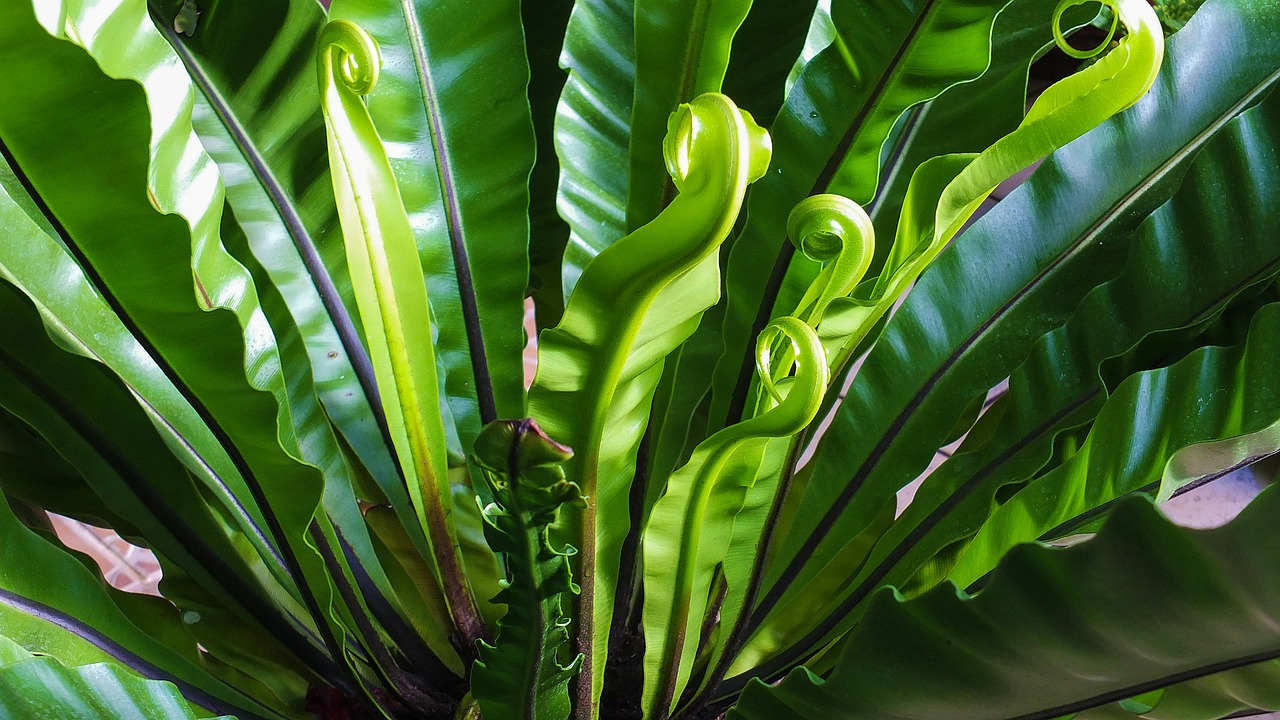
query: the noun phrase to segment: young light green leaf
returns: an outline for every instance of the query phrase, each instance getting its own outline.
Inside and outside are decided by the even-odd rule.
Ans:
[[[771,398],[770,407],[752,418],[722,430],[698,446],[689,463],[671,476],[666,493],[656,504],[644,534],[644,586],[664,589],[660,592],[647,592],[644,601],[644,626],[646,631],[644,707],[647,718],[666,718],[691,674],[708,606],[708,598],[717,568],[725,561],[738,514],[757,479],[776,482],[778,466],[761,473],[770,440],[791,437],[808,426],[818,412],[830,376],[820,340],[808,325],[795,317],[783,317],[768,326],[757,343],[758,370]],[[781,339],[789,345],[783,372],[789,373],[794,358],[796,374],[774,385],[779,371],[769,357],[774,343]]]
[[[874,287],[863,300],[875,310],[860,317],[835,360],[842,366],[892,304],[958,233],[1000,183],[1138,101],[1153,84],[1163,58],[1164,46],[1163,34],[1153,10],[1144,0],[1107,0],[1103,4],[1113,11],[1116,22],[1123,22],[1127,33],[1117,46],[1093,64],[1048,88],[1033,104],[1018,128],[980,153],[922,164],[908,188],[898,233],[883,270]],[[1059,47],[1070,49],[1059,24],[1065,10],[1085,0],[1062,0],[1054,10],[1053,27]],[[1080,57],[1090,57],[1106,49],[1107,42],[1087,52],[1073,51]]]
[[[585,509],[564,514],[558,536],[581,550],[583,592],[576,619],[585,665],[574,708],[581,718],[592,718],[602,685],[604,664],[622,543],[629,525],[628,497],[637,449],[649,416],[649,403],[667,357],[692,333],[703,311],[719,298],[718,248],[732,228],[749,183],[761,177],[768,165],[770,147],[767,133],[723,95],[706,94],[681,107],[671,116],[663,151],[679,194],[654,220],[617,242],[595,258],[578,281],[559,326],[540,335],[537,374],[529,397],[529,412],[553,439],[574,448],[575,455],[566,465],[567,476],[592,498]]]
[[[469,646],[485,633],[463,571],[453,527],[445,426],[430,318],[431,314],[415,239],[384,149],[362,99],[376,84],[382,60],[375,42],[356,24],[340,20],[329,23],[321,33],[318,67],[324,113],[328,130],[331,168],[353,286],[393,438],[418,518],[431,544],[435,566],[453,618]]]

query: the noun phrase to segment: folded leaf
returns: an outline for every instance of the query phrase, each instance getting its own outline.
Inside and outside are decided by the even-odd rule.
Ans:
[[[581,668],[582,654],[566,664],[560,660],[562,648],[568,643],[570,620],[562,607],[565,594],[576,594],[580,588],[573,582],[567,558],[576,551],[571,546],[555,547],[550,539],[550,527],[562,505],[583,503],[578,486],[566,480],[561,465],[573,452],[549,439],[533,420],[499,421],[488,426],[477,439],[476,458],[495,501],[484,507],[485,532],[491,547],[505,556],[508,577],[506,586],[492,601],[507,605],[508,611],[500,623],[495,646],[481,641],[478,658],[472,669],[472,694],[486,716],[516,720],[565,720],[571,711],[568,681]]]

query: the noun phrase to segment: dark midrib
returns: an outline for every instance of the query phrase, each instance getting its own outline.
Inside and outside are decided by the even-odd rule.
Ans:
[[[831,616],[843,616],[869,595],[896,566],[899,561],[912,549],[943,519],[991,476],[1030,445],[1055,428],[1070,415],[1102,394],[1101,388],[1095,386],[1063,407],[1046,421],[1036,426],[977,472],[933,510],[880,562],[875,571],[865,578],[844,603]],[[1209,318],[1214,309],[1260,279],[1272,274],[1280,262],[1278,258],[1264,265],[1216,296],[1185,319],[1171,324],[1170,328],[1193,326]]]
[[[1198,667],[1096,695],[1090,698],[1069,703],[1056,707],[1004,718],[1000,720],[1052,720],[1078,712],[1125,700],[1145,693],[1217,674],[1274,660],[1280,659],[1280,648],[1234,658]],[[1226,717],[1231,718],[1241,718],[1252,717],[1266,711],[1247,710]],[[715,706],[727,708],[727,703]],[[822,678],[827,680],[827,673]]]
[[[985,466],[941,504],[878,565],[876,569],[862,581],[844,601],[817,626],[790,647],[788,651],[777,655],[754,669],[752,673],[761,677],[770,677],[788,667],[793,661],[843,620],[849,611],[863,601],[895,567],[897,563],[914,547],[933,526],[972,493],[984,478],[1014,457],[1043,433],[1051,429],[1098,394],[1096,390],[1064,407]],[[740,676],[735,676],[724,684],[727,691]]]
[[[444,138],[444,122],[441,116],[430,63],[425,46],[425,39],[420,21],[410,0],[401,0],[401,6],[416,66],[426,114],[442,192],[443,206],[448,222],[450,242],[473,375],[481,422],[487,424],[497,419],[496,404],[465,237],[461,222],[462,213],[454,178],[451,157]]]
[[[0,137],[0,153],[35,204],[58,235],[89,281],[127,330],[207,426],[242,478],[261,514],[294,583],[333,660],[345,677],[332,678],[336,682],[349,686],[353,690],[360,685],[342,660],[344,654],[312,588],[307,584],[297,556],[259,481],[248,462],[221,423],[142,330],[60,220],[48,205],[17,161],[6,142]]]
[[[375,619],[385,628],[392,641],[414,670],[418,671],[424,679],[442,682],[455,682],[460,680],[435,654],[405,619],[392,605],[384,593],[379,589],[353,548],[346,539],[338,525],[334,524],[332,528],[346,564],[361,595]]]
[[[246,720],[266,720],[261,716],[247,710],[234,706],[165,671],[134,653],[105,635],[97,629],[57,609],[0,587],[0,602],[23,613],[55,625],[79,637],[112,657],[123,665],[147,679],[165,681],[173,683],[185,698],[206,709],[221,715],[229,715]]]
[[[369,654],[373,670],[383,682],[407,703],[421,711],[439,711],[449,704],[434,689],[422,683],[423,678],[402,671],[391,656],[390,650],[377,630],[354,588],[344,573],[344,568],[317,522],[313,520],[308,530],[309,537],[329,570],[335,590],[347,608],[361,640]],[[391,716],[385,698],[374,692],[362,693],[361,698],[365,704],[377,709],[382,715]]]
[[[903,59],[911,49],[939,0],[928,0],[908,31],[903,42],[888,63],[860,109],[841,138],[827,163],[821,171],[807,195],[812,195],[826,189],[837,171],[857,135],[897,74]],[[795,252],[795,247],[784,239],[762,296],[761,303],[751,327],[751,337],[756,337],[765,327],[772,316],[778,295]],[[729,403],[725,426],[738,422],[742,419],[753,374],[753,360],[747,352],[740,367],[738,377]]]
[[[257,589],[251,586],[203,541],[147,480],[143,471],[118,451],[114,444],[56,388],[29,370],[25,364],[0,346],[0,366],[10,371],[35,394],[42,399],[110,466],[112,470],[152,513],[156,520],[191,557],[238,603],[264,628],[296,654],[318,668],[327,668],[331,662],[316,650],[305,632],[296,625],[296,620],[263,600]]]
[[[778,582],[765,597],[753,617],[751,631],[758,627],[760,621],[788,586],[893,443],[898,434],[944,375],[1007,314],[1039,285],[1049,275],[1088,245],[1152,186],[1162,179],[1176,166],[1211,139],[1223,126],[1269,88],[1269,84],[1280,77],[1279,70],[1210,123],[1130,190],[1123,195],[1070,245],[1020,288],[957,347],[929,377],[904,407],[871,451],[781,575]]]
[[[121,375],[117,373],[116,378],[127,387],[140,405],[144,407],[153,422],[167,428],[171,436],[190,456],[193,461],[198,464],[207,480],[218,488],[218,498],[227,505],[242,524],[242,528],[257,541],[278,570],[287,574],[284,560],[258,524],[223,478],[187,437],[178,429],[176,425],[157,408],[146,395]],[[60,324],[59,329],[73,339],[94,360],[104,366],[110,367],[110,363],[97,353],[77,334],[68,326]]]
[[[906,155],[932,106],[932,102],[910,108],[905,112],[906,118],[897,141],[892,148],[881,171],[883,178],[879,189],[873,199],[864,209],[874,221],[883,207],[887,191],[891,188],[897,175],[901,171]]]
[[[1144,693],[1216,674],[1273,660],[1280,659],[1280,648],[1238,657],[1195,668],[1097,695],[1090,698],[1069,703],[1053,708],[1046,709],[1007,718],[1004,720],[1050,720],[1092,708],[1124,700]]]
[[[1117,504],[1135,493],[1148,493],[1158,490],[1161,483],[1157,481],[1139,488],[1126,495],[1114,499],[1096,507],[1044,533],[1037,538],[1037,542],[1045,542],[1062,537],[1092,520],[1104,514]],[[1225,477],[1258,462],[1280,456],[1280,451],[1276,451],[1250,456],[1227,467],[1199,477],[1174,491],[1171,495],[1170,499],[1179,497]],[[970,585],[974,590],[982,584],[990,572]]]
[[[913,49],[918,36],[931,17],[940,0],[928,0],[922,8],[907,33],[904,41],[899,47],[879,77],[868,98],[853,120],[850,127],[840,139],[833,154],[818,176],[809,194],[815,193],[821,188],[826,188],[834,177],[845,156],[873,109],[877,108],[879,99],[884,95],[893,79],[897,77],[904,57]]]
[[[1004,451],[976,473],[928,515],[881,562],[874,571],[864,579],[845,601],[820,624],[792,646],[792,650],[799,648],[798,652],[782,653],[757,668],[762,676],[769,676],[783,669],[836,626],[843,617],[866,598],[895,567],[897,563],[957,506],[982,484],[984,480],[1075,411],[1090,402],[1102,392],[1096,387],[1064,407]],[[1176,322],[1170,327],[1188,327],[1208,319],[1214,309],[1244,289],[1273,273],[1280,261],[1278,257],[1257,269],[1222,292],[1183,321]],[[1201,480],[1200,484],[1210,481],[1218,476],[1211,476]],[[1095,510],[1099,512],[1112,503],[1108,503]],[[753,623],[759,624],[753,613]]]
[[[307,229],[253,140],[232,111],[229,104],[170,25],[161,16],[155,0],[149,0],[153,23],[164,35],[183,63],[194,84],[198,87],[256,176],[260,185],[273,204],[315,286],[318,295],[332,323],[371,411],[388,452],[395,458],[395,450],[385,411],[382,405],[371,360],[362,343],[353,321]],[[402,472],[398,463],[394,463],[398,472]]]

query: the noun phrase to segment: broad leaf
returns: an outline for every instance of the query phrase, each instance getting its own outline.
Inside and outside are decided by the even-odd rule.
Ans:
[[[1280,494],[1268,489],[1229,526],[1208,532],[1176,528],[1143,499],[1120,506],[1095,539],[1063,550],[1024,545],[1006,557],[984,590],[971,598],[946,585],[904,604],[890,589],[877,593],[863,622],[852,632],[834,671],[825,681],[801,668],[774,689],[754,682],[730,716],[741,719],[898,717],[903,718],[1055,718],[1173,684],[1280,657],[1280,636],[1270,619],[1280,612],[1280,570],[1266,552],[1280,508]]]
[[[1099,366],[1154,333],[1189,326],[1197,328],[1212,320],[1244,290],[1280,272],[1280,250],[1268,238],[1275,211],[1265,200],[1280,181],[1280,163],[1246,138],[1280,136],[1275,120],[1280,104],[1272,99],[1233,122],[1198,158],[1180,191],[1137,230],[1128,267],[1116,278],[1096,288],[1082,301],[1071,321],[1038,341],[1029,359],[1012,372],[1009,393],[998,401],[958,454],[931,474],[897,524],[881,541],[868,568],[856,578],[854,594],[866,595],[881,583],[904,587],[910,577],[913,592],[929,588],[944,577],[964,546],[957,544],[978,529],[991,513],[997,496],[1005,496],[1038,471],[1053,453],[1054,436],[1093,419],[1108,394],[1099,377]],[[1210,212],[1224,190],[1239,198],[1256,198],[1228,218]],[[974,551],[968,576],[985,574],[1009,545],[994,553]],[[1238,166],[1241,152],[1253,154],[1257,172],[1244,177],[1224,173],[1224,169]],[[1138,435],[1128,450],[1137,453],[1137,443],[1159,447],[1173,438]],[[1048,487],[1035,480],[1024,498],[1042,497]],[[1142,408],[1155,420],[1162,399]],[[1099,487],[1091,504],[1113,499]],[[1173,299],[1159,290],[1172,286],[1182,288]],[[1157,455],[1164,456],[1177,446],[1162,446]],[[1085,488],[1074,488],[1068,495],[1083,493]]]
[[[633,35],[635,0],[576,0],[566,32],[561,64],[569,73],[555,117],[555,151],[560,160],[559,211],[571,229],[562,264],[562,285],[566,303],[587,262],[626,234],[626,207],[629,189],[629,139],[636,66]]]
[[[286,304],[293,328],[272,319],[273,331],[280,342],[302,341],[318,393],[327,414],[388,496],[403,503],[404,490],[396,475],[389,431],[379,402],[372,366],[362,341],[338,231],[338,221],[326,164],[319,161],[326,149],[313,63],[308,60],[325,16],[310,0],[269,0],[265,2],[149,0],[156,29],[164,35],[187,70],[195,90],[193,126],[221,172],[231,213],[223,217],[223,224],[237,223],[254,255]],[[187,7],[197,7],[199,19],[194,32],[178,34],[174,14]]]
[[[102,70],[78,48],[49,37],[25,8],[9,4],[4,11],[5,49],[18,72],[5,91],[24,100],[0,102],[0,129],[13,170],[22,173],[45,206],[60,209],[48,217],[100,293],[213,432],[239,473],[294,581],[299,595],[332,656],[340,656],[337,625],[328,614],[328,580],[321,560],[303,539],[319,501],[321,475],[297,459],[297,451],[274,345],[247,273],[222,247],[217,238],[223,191],[215,166],[200,147],[190,125],[191,91],[186,75],[174,62],[153,65],[172,51],[150,26],[140,2],[124,3],[101,17],[92,3],[43,8],[39,19],[60,32],[72,33],[103,66]],[[48,139],[94,133],[100,151],[114,158],[110,165],[78,162],[74,147]],[[25,120],[36,107],[47,117],[38,127]],[[111,231],[115,226],[131,228],[127,238]],[[162,216],[156,209],[169,208],[176,215]],[[129,79],[109,80],[102,71]]]
[[[138,676],[116,665],[105,663],[77,666],[68,666],[51,657],[36,657],[6,637],[0,637],[0,713],[13,717],[52,717],[71,718],[126,717],[151,720],[188,719],[206,715],[194,707],[170,684]]]
[[[775,141],[775,157],[769,173],[750,194],[746,225],[733,244],[726,278],[727,302],[722,333],[724,352],[716,368],[711,416],[712,430],[740,418],[751,374],[745,359],[751,339],[775,315],[788,311],[790,302],[775,311],[773,304],[793,255],[793,247],[785,241],[785,221],[793,206],[807,196],[831,190],[840,170],[840,193],[864,204],[874,195],[882,146],[902,111],[938,95],[952,85],[979,77],[989,62],[991,23],[1008,0],[927,0],[919,2],[835,0],[830,13],[838,39],[805,66],[770,129]],[[883,28],[874,34],[865,32],[867,27]]]
[[[1263,96],[1280,78],[1280,60],[1273,37],[1280,29],[1259,19],[1275,17],[1274,2],[1241,0],[1207,4],[1199,18],[1171,40],[1163,71],[1144,101],[1057,153],[1021,188],[984,217],[926,272],[862,366],[841,409],[816,452],[813,476],[796,515],[802,524],[789,532],[790,562],[774,571],[778,582],[757,613],[762,616],[806,563],[819,563],[834,550],[835,541],[865,528],[898,488],[920,472],[968,405],[1000,380],[1025,356],[1034,337],[1062,321],[1071,302],[1115,271],[1134,226],[1174,191],[1190,161],[1237,113]],[[1194,61],[1211,45],[1218,61],[1212,69]],[[1105,184],[1095,178],[1099,165],[1114,168]],[[1026,238],[1024,227],[1050,228],[1048,232]],[[1233,68],[1226,83],[1219,77],[1223,67]],[[806,647],[828,628],[801,643]],[[1203,91],[1189,96],[1186,87]]]
[[[1280,336],[1266,336],[1266,322],[1273,319],[1277,309],[1269,305],[1258,314],[1244,355],[1219,348],[1202,349],[1167,369],[1140,373],[1121,383],[1100,412],[1082,446],[1066,462],[1031,482],[993,513],[948,576],[965,587],[990,569],[995,559],[1018,542],[1033,540],[1064,523],[1122,495],[1157,484],[1171,452],[1196,443],[1257,432],[1280,420],[1280,395],[1270,390],[1278,386],[1273,363],[1261,359],[1263,348],[1274,347]]]
[[[427,2],[423,0],[334,0],[331,16],[356,22],[376,40],[382,59],[382,73],[368,96],[369,113],[376,124],[409,218],[439,331],[438,353],[445,370],[443,383],[463,450],[469,448],[483,425],[498,418],[520,416],[523,406],[522,367],[524,296],[528,281],[528,178],[534,162],[533,127],[525,91],[529,78],[518,0],[495,0],[481,4]]]

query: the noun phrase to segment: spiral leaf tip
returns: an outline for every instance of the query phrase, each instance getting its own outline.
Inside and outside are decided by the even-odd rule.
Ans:
[[[380,51],[376,41],[360,26],[348,20],[334,20],[327,24],[321,32],[319,40],[319,55],[322,88],[328,75],[353,93],[360,96],[367,95],[377,84],[382,62]]]
[[[695,160],[703,151],[699,150],[699,138],[705,123],[713,122],[708,113],[728,113],[736,115],[730,122],[738,123],[739,150],[746,173],[745,182],[750,183],[764,177],[772,158],[772,142],[767,130],[758,125],[747,111],[737,108],[728,97],[714,93],[706,93],[689,103],[681,104],[668,118],[667,133],[663,142],[663,152],[668,172],[678,188],[683,190],[694,169]],[[727,166],[728,157],[721,161]]]

